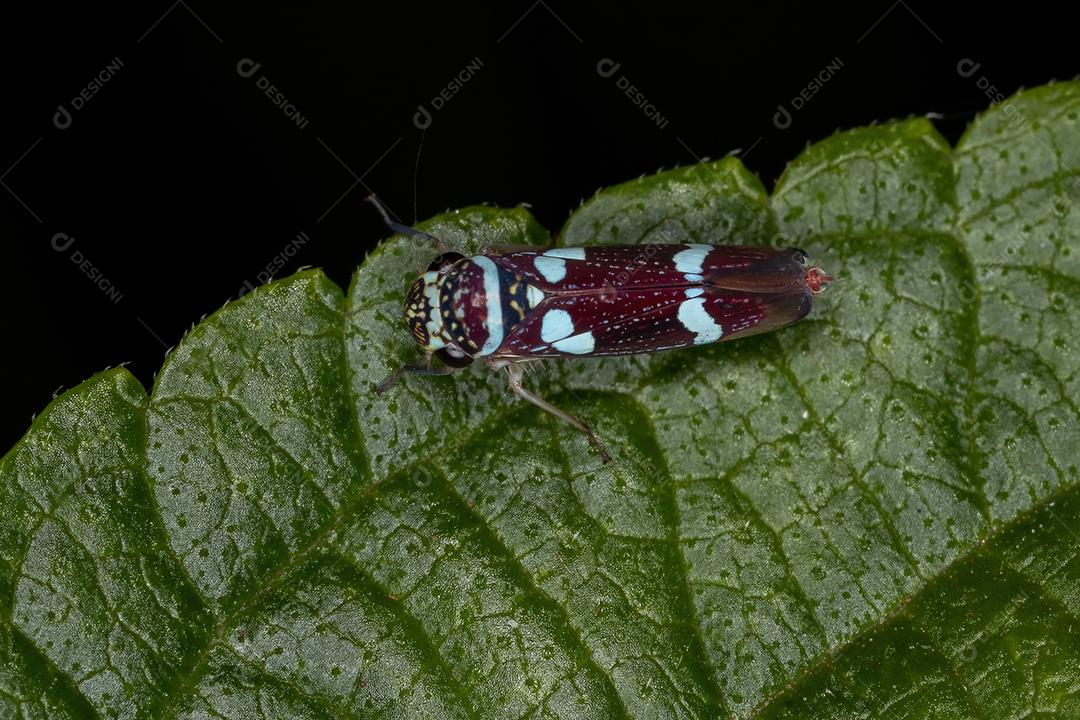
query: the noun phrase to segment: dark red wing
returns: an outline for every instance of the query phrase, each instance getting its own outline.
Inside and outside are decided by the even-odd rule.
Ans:
[[[635,354],[711,343],[768,331],[790,324],[804,317],[810,311],[812,294],[805,285],[777,292],[763,293],[736,291],[700,284],[695,287],[678,286],[618,289],[609,294],[600,293],[550,294],[513,329],[494,354],[495,358],[568,356],[603,356]]]
[[[801,252],[797,249],[731,245],[614,245],[610,246],[570,247],[514,251],[490,257],[498,266],[521,275],[529,283],[550,294],[642,289],[658,287],[710,285],[731,290],[743,290],[760,293],[789,291],[805,285],[805,268]]]

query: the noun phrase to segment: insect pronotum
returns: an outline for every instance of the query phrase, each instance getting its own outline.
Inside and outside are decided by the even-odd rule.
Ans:
[[[586,435],[605,463],[611,460],[608,452],[587,423],[522,386],[523,364],[546,358],[577,358],[628,355],[710,344],[774,330],[791,324],[808,315],[814,299],[833,278],[809,262],[801,249],[758,246],[689,244],[651,245],[603,245],[583,247],[487,247],[471,258],[452,251],[438,238],[392,221],[374,196],[368,197],[393,231],[429,240],[439,254],[411,285],[404,306],[404,317],[413,337],[425,353],[424,364],[403,366],[376,387],[378,394],[387,391],[403,374],[448,375],[478,359],[492,369],[506,368],[512,392],[570,424]],[[432,367],[433,355],[443,363]]]

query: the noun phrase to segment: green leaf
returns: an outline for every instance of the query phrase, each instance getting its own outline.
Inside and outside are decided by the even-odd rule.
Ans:
[[[843,280],[818,301],[811,318],[783,331],[722,345],[634,358],[549,363],[527,382],[593,423],[617,459],[602,467],[578,433],[508,396],[503,377],[475,367],[454,378],[411,378],[382,398],[372,385],[419,353],[399,318],[404,289],[430,253],[400,236],[381,245],[361,266],[347,295],[314,270],[259,288],[204,320],[170,353],[149,397],[125,369],[108,370],[56,399],[0,464],[0,717],[47,718],[917,718],[1080,717],[1080,347],[1080,179],[1080,83],[1061,83],[1025,92],[987,111],[952,150],[925,119],[914,119],[845,132],[810,147],[789,166],[772,195],[734,158],[671,171],[602,191],[571,216],[557,243],[784,242],[802,246]],[[547,234],[525,210],[475,207],[439,216],[424,226],[458,248],[546,242]]]

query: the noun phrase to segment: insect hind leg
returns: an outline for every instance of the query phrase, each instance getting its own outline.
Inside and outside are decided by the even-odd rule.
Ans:
[[[509,382],[510,388],[515,394],[558,418],[568,423],[586,435],[593,449],[598,453],[605,464],[611,462],[611,456],[589,425],[577,417],[552,404],[538,395],[522,386],[523,369],[520,364],[510,363],[506,366],[509,376]]]

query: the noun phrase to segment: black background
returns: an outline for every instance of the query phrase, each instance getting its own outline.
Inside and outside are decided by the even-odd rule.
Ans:
[[[169,347],[196,321],[245,289],[302,231],[308,238],[277,276],[305,265],[321,266],[343,286],[366,251],[387,233],[362,197],[375,190],[405,222],[480,201],[509,206],[525,202],[552,231],[594,189],[668,167],[742,150],[745,162],[769,187],[804,145],[840,129],[896,117],[936,113],[938,128],[954,143],[975,112],[1019,88],[1072,77],[1080,70],[1073,22],[1032,3],[1005,10],[886,0],[827,10],[807,4],[620,3],[619,7],[527,1],[482,6],[334,3],[319,7],[156,1],[137,6],[40,5],[31,16],[7,17],[0,32],[4,69],[0,156],[0,227],[3,233],[4,405],[0,451],[18,439],[56,391],[70,387],[107,366],[125,363],[148,386]],[[423,134],[412,117],[477,58],[482,66],[433,117]],[[837,60],[841,65],[782,130],[773,125],[774,114]],[[108,64],[123,64],[62,130],[52,121]],[[300,129],[256,85],[265,75],[307,121]],[[617,87],[624,75],[666,121],[661,129]],[[72,262],[72,256],[88,260],[123,297],[115,303]],[[601,77],[596,64],[607,57],[620,64],[613,77]],[[236,72],[244,57],[261,64],[251,78]],[[969,78],[956,71],[965,57],[981,65]],[[75,240],[61,252],[53,248],[57,232]]]

